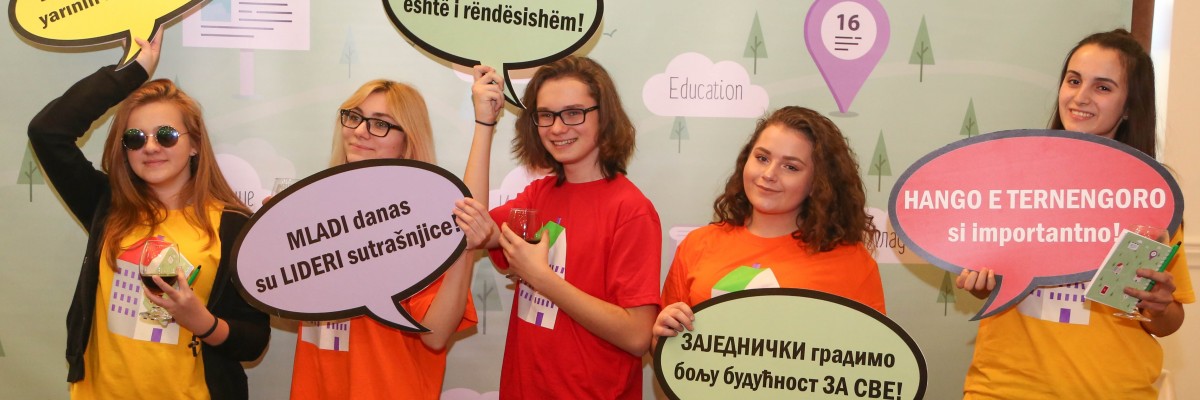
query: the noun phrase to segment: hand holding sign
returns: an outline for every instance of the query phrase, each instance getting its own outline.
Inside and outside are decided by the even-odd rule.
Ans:
[[[421,1],[383,0],[384,6],[393,24],[417,46],[446,60],[469,67],[481,64],[498,67],[505,83],[505,96],[510,103],[523,108],[509,78],[508,70],[534,67],[549,63],[566,56],[583,46],[599,27],[603,13],[603,0],[488,0],[465,2],[443,0]]]
[[[407,331],[426,331],[398,303],[429,285],[457,259],[466,246],[463,233],[452,216],[457,201],[468,195],[468,189],[455,176],[434,165],[408,160],[387,159],[362,161],[334,167],[299,182],[278,194],[254,216],[234,247],[233,259],[239,291],[256,307],[271,314],[302,320],[330,320],[367,314],[385,324]]]
[[[179,16],[202,2],[202,0],[131,0],[111,1],[89,0],[11,0],[9,11],[10,22],[16,32],[28,40],[44,45],[58,47],[76,47],[123,41],[125,52],[118,66],[122,68],[132,62],[141,50],[141,45],[133,38],[146,38],[153,42],[154,34],[165,23]]]
[[[504,100],[503,88],[497,83],[502,80],[493,67],[482,65],[475,65],[473,69],[474,82],[472,86],[472,97],[476,121],[483,124],[493,124],[485,126],[493,126],[498,121]]]
[[[995,271],[995,289],[975,319],[987,317],[1017,303],[1035,287],[1088,281],[1123,228],[1140,224],[1163,226],[1173,233],[1180,225],[1183,199],[1177,183],[1160,163],[1142,153],[1113,140],[1081,133],[1043,130],[1025,130],[992,133],[962,140],[935,151],[912,165],[898,180],[893,189],[888,211],[898,234],[925,260],[952,273],[987,268]],[[986,290],[989,277],[968,273],[961,275],[962,287]]]

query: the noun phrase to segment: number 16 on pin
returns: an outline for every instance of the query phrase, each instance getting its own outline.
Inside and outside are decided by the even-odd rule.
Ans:
[[[890,24],[883,6],[876,0],[817,0],[810,8],[805,20],[804,34],[806,46],[832,93],[841,113],[846,113],[855,97],[886,50],[890,36]]]

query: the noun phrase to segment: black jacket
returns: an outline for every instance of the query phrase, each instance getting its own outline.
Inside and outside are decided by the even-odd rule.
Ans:
[[[76,382],[84,377],[84,354],[93,324],[96,295],[98,289],[102,239],[111,199],[108,177],[92,165],[75,143],[107,110],[117,104],[148,79],[147,73],[138,63],[133,63],[118,72],[111,66],[102,68],[73,85],[59,98],[52,101],[34,118],[29,127],[30,143],[47,177],[71,212],[88,231],[87,246],[73,299],[67,317],[67,340],[68,382]],[[240,362],[257,359],[266,348],[270,335],[269,316],[248,305],[233,286],[233,275],[228,263],[234,242],[249,217],[236,211],[226,210],[220,220],[221,259],[207,306],[208,310],[229,324],[229,338],[219,346],[202,345],[205,378],[211,399],[248,399],[247,379]]]

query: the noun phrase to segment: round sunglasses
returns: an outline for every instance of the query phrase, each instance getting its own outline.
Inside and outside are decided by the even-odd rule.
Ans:
[[[144,147],[147,143],[149,139],[149,135],[140,129],[134,128],[130,128],[124,132],[122,139],[122,145],[129,150],[138,150]],[[167,125],[163,125],[155,129],[154,136],[155,141],[162,147],[169,148],[177,144],[181,134],[177,129]]]

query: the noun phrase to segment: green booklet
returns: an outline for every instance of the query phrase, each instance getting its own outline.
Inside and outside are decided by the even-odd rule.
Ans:
[[[1134,312],[1138,299],[1124,293],[1124,287],[1131,287],[1141,290],[1149,290],[1154,283],[1151,279],[1136,277],[1136,270],[1143,268],[1159,271],[1164,271],[1179,246],[1170,246],[1126,230],[1112,248],[1092,280],[1085,298],[1127,312]]]

